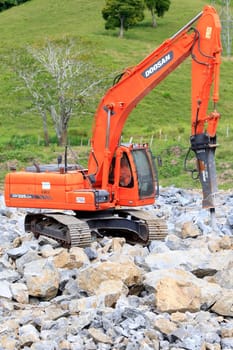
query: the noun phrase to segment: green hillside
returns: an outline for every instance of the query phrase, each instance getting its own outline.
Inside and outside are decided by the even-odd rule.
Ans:
[[[173,0],[170,9],[163,18],[158,18],[158,27],[154,30],[150,24],[150,13],[146,11],[146,16],[143,22],[126,32],[124,39],[119,39],[116,31],[105,31],[101,12],[106,0],[32,0],[22,5],[0,13],[0,28],[1,32],[0,53],[1,60],[0,71],[0,92],[1,96],[0,111],[0,163],[1,181],[9,165],[13,163],[21,166],[31,162],[35,159],[41,162],[53,160],[60,151],[55,144],[46,149],[39,144],[43,136],[41,119],[35,112],[31,111],[31,101],[26,92],[20,89],[21,83],[15,72],[14,59],[22,54],[27,46],[42,47],[47,40],[63,43],[67,38],[71,38],[78,48],[80,41],[89,51],[93,67],[97,67],[102,70],[105,76],[122,71],[126,66],[134,66],[165,40],[172,35],[199,12],[211,1],[195,0]],[[163,159],[163,166],[160,170],[162,185],[193,186],[199,186],[191,181],[189,175],[183,172],[183,160],[189,145],[190,121],[190,59],[188,59],[170,75],[137,106],[128,119],[123,134],[123,140],[127,142],[131,136],[136,143],[142,140],[151,142],[153,150],[157,155],[161,155]],[[232,95],[232,81],[233,67],[231,59],[223,58],[221,74],[221,97],[218,109],[222,115],[218,131],[218,141],[220,145],[216,153],[220,187],[229,187],[233,186],[231,153],[233,137],[231,127],[231,112],[233,108]],[[87,143],[91,134],[93,118],[95,107],[89,115],[84,117],[74,116],[71,121],[69,130],[71,146],[82,155],[87,153],[77,145],[77,140],[81,143]],[[53,135],[53,129],[49,131]]]

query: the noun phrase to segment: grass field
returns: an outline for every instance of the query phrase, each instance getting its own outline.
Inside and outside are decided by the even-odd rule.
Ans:
[[[210,1],[196,0],[173,0],[170,9],[163,18],[157,18],[158,26],[155,30],[151,25],[150,13],[146,11],[144,21],[126,32],[124,39],[118,39],[117,31],[105,31],[101,12],[106,0],[32,0],[27,3],[4,12],[0,13],[0,28],[1,32],[0,53],[1,60],[0,71],[0,181],[2,182],[9,164],[16,164],[21,167],[36,160],[42,163],[55,159],[58,153],[62,151],[54,144],[47,148],[40,145],[43,136],[41,119],[35,112],[31,110],[32,102],[27,93],[19,88],[23,85],[15,73],[14,58],[23,54],[28,46],[42,47],[47,40],[63,43],[69,37],[78,46],[80,41],[89,51],[93,67],[97,66],[105,76],[120,72],[126,67],[136,65],[155,48],[172,35],[193,17],[200,12],[205,4],[210,4]],[[183,161],[189,145],[190,123],[190,58],[173,72],[137,106],[130,116],[123,132],[123,140],[128,141],[132,136],[135,143],[142,140],[150,142],[156,155],[161,155],[163,159],[163,166],[160,170],[161,185],[174,185],[184,187],[195,187],[199,184],[191,180],[188,174],[183,171]],[[233,134],[231,118],[233,109],[232,86],[233,63],[230,58],[223,57],[223,61],[221,69],[221,83],[219,109],[222,115],[218,131],[218,142],[221,146],[217,149],[216,158],[220,188],[231,188],[233,184],[232,175],[233,171],[232,156]],[[93,116],[99,101],[95,105],[84,118],[76,115],[72,118],[69,129],[70,141],[71,145],[81,158],[85,157],[88,152],[88,147],[84,147],[91,135]],[[50,135],[55,139],[54,130],[50,126]]]

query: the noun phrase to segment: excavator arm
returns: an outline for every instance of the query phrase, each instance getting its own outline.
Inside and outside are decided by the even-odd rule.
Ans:
[[[203,206],[213,207],[212,200],[208,201],[216,187],[214,156],[217,123],[220,117],[216,110],[216,104],[218,100],[219,72],[221,48],[220,32],[221,28],[220,21],[215,9],[210,6],[205,6],[201,12],[169,39],[165,41],[140,63],[134,67],[125,70],[119,82],[109,89],[101,101],[96,112],[91,144],[92,148],[89,159],[88,170],[89,175],[95,175],[95,186],[105,188],[108,182],[109,168],[116,149],[119,144],[123,127],[130,113],[140,101],[168,75],[180,65],[190,55],[192,59],[192,104],[191,127],[191,148],[196,154],[199,173],[204,195]],[[208,107],[212,86],[213,92],[214,111],[208,115]],[[197,22],[195,29],[192,25]]]
[[[204,23],[200,22],[198,27],[195,31],[197,39],[197,44],[193,47],[192,54],[192,125],[190,141],[192,150],[196,154],[198,175],[202,186],[203,196],[203,208],[209,208],[211,213],[214,213],[214,196],[217,191],[215,159],[216,141],[216,131],[220,115],[215,108],[219,98],[219,86],[221,45],[220,36],[220,24],[218,16],[207,11],[205,17]],[[213,111],[209,114],[207,114],[211,88],[212,88]]]

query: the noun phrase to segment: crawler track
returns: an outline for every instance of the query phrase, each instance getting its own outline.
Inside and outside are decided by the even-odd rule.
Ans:
[[[108,236],[113,236],[124,237],[128,243],[134,244],[139,243],[143,245],[147,245],[153,240],[164,240],[167,234],[167,227],[166,222],[151,215],[149,211],[141,210],[124,210],[121,209],[102,213],[96,213],[91,216],[78,217],[73,215],[69,215],[61,213],[32,214],[28,214],[25,219],[25,230],[33,232],[36,237],[45,236],[52,238],[57,241],[63,246],[68,248],[74,246],[84,247],[89,246],[94,236]],[[95,235],[91,236],[93,232]]]
[[[145,222],[148,228],[148,236],[145,242],[147,244],[154,240],[159,240],[163,241],[167,235],[168,234],[166,221],[165,220],[156,218],[150,214],[150,212],[142,210],[136,210],[138,211],[129,212],[133,215],[136,215],[137,219],[138,219]]]
[[[33,232],[37,239],[40,235],[49,237],[59,242],[62,246],[67,247],[77,246],[81,247],[85,247],[90,245],[92,239],[91,234],[89,227],[85,221],[82,221],[75,217],[75,216],[57,213],[53,213],[49,214],[28,214],[25,219],[25,230]]]

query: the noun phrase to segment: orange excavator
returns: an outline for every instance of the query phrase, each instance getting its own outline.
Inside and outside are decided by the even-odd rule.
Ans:
[[[5,180],[5,202],[8,207],[33,208],[25,217],[25,230],[33,232],[36,236],[45,235],[58,241],[65,247],[90,245],[93,235],[122,235],[130,242],[146,244],[155,239],[164,239],[167,233],[166,222],[142,207],[154,204],[158,186],[157,171],[153,155],[147,145],[121,144],[121,135],[125,122],[136,105],[169,74],[187,58],[191,56],[192,74],[192,101],[190,149],[194,152],[197,160],[197,170],[203,190],[203,208],[209,208],[213,217],[215,209],[214,197],[217,190],[215,158],[216,140],[216,129],[220,115],[215,108],[219,98],[218,90],[220,69],[221,41],[220,37],[221,27],[217,11],[211,6],[205,6],[203,10],[170,38],[165,41],[148,56],[133,68],[126,69],[111,88],[106,92],[99,105],[95,115],[89,160],[87,169],[77,166],[67,164],[67,155],[65,151],[64,164],[60,160],[54,165],[37,165],[29,167],[23,171],[13,171],[7,174]],[[213,111],[208,114],[210,93],[213,101]]]

